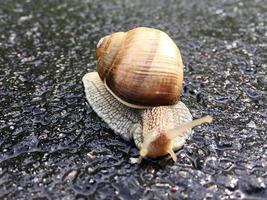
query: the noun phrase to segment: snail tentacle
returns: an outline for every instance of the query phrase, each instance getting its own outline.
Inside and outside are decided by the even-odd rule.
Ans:
[[[175,128],[168,131],[167,132],[166,136],[170,139],[173,139],[179,137],[184,137],[183,133],[189,129],[191,129],[196,126],[206,123],[211,123],[213,119],[212,118],[212,117],[208,115],[209,116],[207,116],[194,120],[193,121],[182,124]]]

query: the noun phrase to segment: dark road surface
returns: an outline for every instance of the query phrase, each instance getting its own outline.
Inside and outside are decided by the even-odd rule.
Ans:
[[[267,1],[236,0],[152,1],[143,0],[131,1],[51,0],[47,1],[21,0],[2,0],[0,7],[0,199],[164,199],[267,199],[267,17]],[[214,121],[211,125],[194,128],[194,133],[187,141],[183,149],[177,152],[178,161],[174,164],[169,157],[158,160],[146,160],[140,165],[133,162],[138,156],[138,150],[133,144],[118,138],[92,110],[86,101],[81,79],[84,74],[95,69],[95,46],[100,38],[115,31],[125,31],[138,26],[145,26],[158,28],[167,32],[174,40],[181,51],[185,65],[184,92],[182,100],[190,109],[195,119],[208,113],[214,117]]]

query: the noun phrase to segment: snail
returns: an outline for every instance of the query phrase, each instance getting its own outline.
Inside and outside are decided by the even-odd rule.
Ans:
[[[84,85],[86,98],[92,108],[104,122],[106,122],[112,130],[126,140],[134,140],[135,145],[138,147],[141,159],[145,157],[157,158],[169,154],[174,161],[178,160],[174,152],[183,146],[193,127],[205,123],[211,123],[212,117],[208,116],[192,121],[192,116],[189,110],[184,103],[179,100],[182,92],[183,72],[183,64],[180,52],[178,48],[171,38],[164,32],[156,29],[143,27],[139,27],[125,32],[117,32],[101,38],[97,45],[96,53],[97,63],[97,72],[90,72],[84,75],[82,80]]]

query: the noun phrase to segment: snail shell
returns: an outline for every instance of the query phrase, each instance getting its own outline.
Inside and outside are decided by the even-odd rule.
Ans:
[[[120,32],[114,33],[105,37],[100,40],[97,46],[96,57],[97,55],[97,70],[104,83],[113,96],[126,105],[135,108],[157,106],[168,105],[175,104],[179,99],[182,93],[183,71],[183,64],[180,52],[173,40],[165,33],[159,30],[150,28],[140,27],[126,32]]]

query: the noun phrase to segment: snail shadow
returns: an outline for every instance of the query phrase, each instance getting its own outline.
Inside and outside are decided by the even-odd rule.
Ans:
[[[150,169],[163,169],[167,166],[170,166],[175,164],[171,158],[171,157],[167,155],[162,157],[156,158],[145,157],[140,160],[139,150],[137,149],[135,145],[131,145],[131,146],[128,152],[129,157],[128,158],[131,164],[131,165],[143,170]]]
[[[158,158],[151,158],[147,157],[142,159],[143,160],[139,163],[139,167],[142,169],[146,169],[150,168],[157,169],[165,169],[165,168],[170,166],[175,165],[175,163],[169,155],[165,155],[167,156],[163,156]]]
[[[177,159],[178,158],[176,162],[173,161],[170,155],[163,156],[158,158],[151,158],[147,157],[143,158],[141,162],[137,163],[139,164],[139,168],[144,170],[148,169],[161,170],[169,169],[168,170],[173,167],[190,168],[198,169],[198,170],[202,168],[201,164],[198,162],[200,158],[201,157],[190,156],[187,151],[186,149],[182,149],[174,153],[177,155]]]

